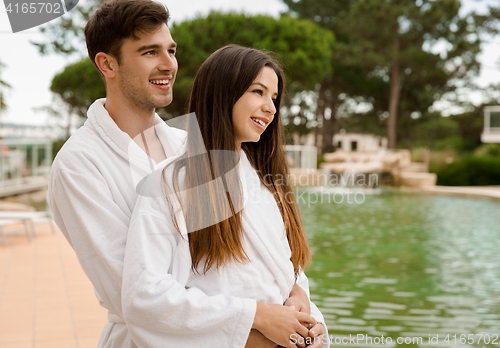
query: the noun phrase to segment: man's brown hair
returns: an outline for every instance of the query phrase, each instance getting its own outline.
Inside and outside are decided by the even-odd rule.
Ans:
[[[84,30],[89,57],[93,64],[96,65],[95,60],[96,53],[103,52],[109,54],[117,59],[119,65],[121,61],[121,48],[125,39],[130,38],[138,41],[137,33],[144,32],[150,33],[154,31],[164,23],[167,24],[169,17],[168,9],[162,4],[149,0],[111,0],[103,3],[91,17],[86,25]]]

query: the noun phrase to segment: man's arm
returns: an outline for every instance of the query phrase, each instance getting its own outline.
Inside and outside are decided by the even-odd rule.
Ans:
[[[130,217],[114,201],[110,191],[99,173],[87,172],[85,175],[68,170],[55,169],[57,172],[52,173],[49,189],[48,201],[57,224],[75,251],[77,257],[82,268],[94,287],[96,292],[106,308],[122,318],[121,299],[121,281],[123,258],[129,221]]]
[[[328,335],[328,330],[324,318],[322,314],[318,308],[314,303],[315,302],[310,301],[309,282],[307,277],[303,271],[300,271],[298,278],[297,277],[296,285],[300,287],[304,291],[306,295],[309,300],[310,308],[310,315],[316,319],[317,323],[322,325],[324,330],[317,329],[313,327],[312,331],[316,331],[318,332],[323,331],[322,335]],[[330,340],[323,340],[323,345],[318,347],[326,348],[330,348]]]
[[[289,295],[289,298],[285,301],[284,305],[289,307],[294,306],[297,311],[306,313],[310,315],[310,300],[308,295],[303,288],[296,284],[295,283]]]

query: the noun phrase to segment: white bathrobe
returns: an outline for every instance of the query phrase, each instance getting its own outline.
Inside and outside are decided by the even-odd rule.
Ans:
[[[99,99],[88,109],[88,120],[66,143],[58,154],[52,166],[49,181],[48,202],[53,213],[55,221],[74,250],[83,270],[94,286],[96,296],[102,306],[108,310],[108,321],[102,330],[98,345],[99,348],[133,348],[137,347],[131,336],[123,319],[122,302],[122,284],[123,262],[128,229],[137,198],[136,185],[142,174],[146,174],[145,163],[151,164],[151,160],[114,122],[104,108],[105,99]],[[178,155],[186,137],[186,133],[177,129],[169,127],[157,116],[155,120],[155,128],[168,160]],[[226,311],[234,314],[233,319],[253,317],[255,309],[248,300],[224,297],[224,300],[212,307],[214,311]],[[146,328],[143,332],[136,330],[133,338],[139,342],[149,339],[152,326]],[[237,336],[236,332],[247,332],[252,324],[247,320],[241,320],[232,333]],[[165,305],[160,302],[150,302],[154,309],[150,313],[151,317]],[[196,313],[183,313],[193,321],[203,320],[203,316]],[[308,292],[307,278],[303,276],[304,283],[299,284]],[[202,302],[205,295],[192,289],[191,293],[198,293]],[[165,163],[158,163],[153,169],[161,168]],[[159,327],[160,331],[168,328]]]
[[[101,305],[108,310],[108,321],[102,331],[98,347],[135,348],[123,320],[121,296],[123,261],[127,234],[133,210],[138,196],[136,192],[129,159],[131,150],[135,145],[130,136],[119,129],[104,107],[105,99],[99,99],[88,109],[88,118],[83,126],[74,133],[59,152],[52,166],[49,181],[48,202],[53,213],[55,221],[68,241],[74,249],[82,268],[94,286],[95,293]],[[177,155],[185,140],[186,132],[167,126],[163,120],[156,116],[155,127],[167,157]],[[143,157],[147,157],[143,151]]]
[[[242,219],[244,233],[243,246],[251,262],[243,263],[233,262],[217,270],[212,269],[202,276],[192,271],[187,232],[179,206],[171,196],[171,205],[162,197],[139,197],[131,222],[125,255],[123,281],[123,311],[130,332],[138,347],[226,347],[231,348],[244,346],[255,316],[256,301],[267,303],[284,304],[295,282],[293,265],[290,260],[291,253],[281,215],[272,194],[262,184],[243,151],[238,167],[243,190],[244,204]],[[241,315],[234,309],[232,295],[241,298],[243,311]],[[324,323],[323,317],[315,305],[311,303],[311,313],[318,322]],[[301,273],[300,284],[309,294],[307,278]],[[175,211],[182,237],[171,221]],[[154,180],[162,180],[158,175]],[[326,341],[324,347],[330,346]],[[203,263],[198,270],[202,271]]]

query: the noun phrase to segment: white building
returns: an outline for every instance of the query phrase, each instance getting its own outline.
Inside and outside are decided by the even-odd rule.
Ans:
[[[378,136],[371,134],[350,133],[346,133],[342,131],[334,135],[333,141],[333,145],[345,152],[375,152],[387,149],[387,138]]]
[[[484,143],[500,143],[500,106],[489,106],[484,108],[484,126],[483,131],[481,135],[481,141]]]

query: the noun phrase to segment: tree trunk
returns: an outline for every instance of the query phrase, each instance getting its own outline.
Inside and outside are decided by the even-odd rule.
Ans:
[[[394,149],[396,145],[397,136],[396,132],[397,126],[397,117],[400,95],[401,88],[400,73],[399,52],[400,48],[399,35],[399,27],[400,26],[396,25],[396,30],[394,40],[394,53],[392,58],[390,75],[391,83],[390,95],[389,104],[389,117],[387,123],[387,127],[388,149]]]
[[[317,123],[315,127],[314,128],[314,144],[317,148],[319,146],[319,142],[318,140],[320,129],[320,123],[321,125],[324,121],[324,114],[319,114],[321,113],[316,112],[316,121]],[[318,106],[317,107],[318,109]]]
[[[333,151],[333,137],[339,130],[339,121],[336,117],[337,111],[342,102],[338,99],[338,95],[342,92],[339,89],[332,86],[329,87],[330,95],[328,99],[328,106],[331,110],[331,117],[327,120],[325,119],[323,123],[323,139],[325,139],[322,144],[322,149],[323,153]]]
[[[322,130],[322,139],[320,148],[321,154],[333,151],[333,137],[336,132],[337,120],[335,117],[334,103],[332,103],[332,99],[337,97],[338,93],[334,93],[333,88],[331,85],[331,80],[327,78],[322,82],[319,95],[324,101],[322,108],[323,115]],[[324,117],[325,110],[329,107],[331,111],[331,115],[329,119]]]
[[[316,110],[316,116],[317,126],[315,130],[315,145],[318,146],[318,138],[320,130],[319,126],[321,123],[322,144],[324,141],[324,135],[323,130],[325,126],[325,122],[326,120],[324,116],[325,111],[327,103],[325,93],[326,89],[326,85],[324,81],[321,84],[320,90],[318,92],[318,96]],[[323,154],[322,146],[319,146],[319,152]]]

